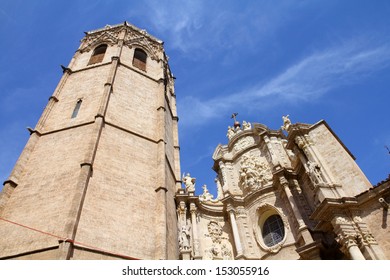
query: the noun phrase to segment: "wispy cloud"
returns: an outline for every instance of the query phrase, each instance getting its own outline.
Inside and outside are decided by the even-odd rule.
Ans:
[[[179,50],[185,53],[196,52],[190,54],[194,55],[199,52],[203,53],[212,48],[216,47],[226,49],[231,49],[239,45],[244,45],[248,48],[259,48],[259,40],[264,39],[271,34],[283,23],[289,20],[295,14],[290,11],[298,8],[289,1],[280,1],[278,5],[258,4],[254,4],[249,2],[213,1],[187,0],[188,1],[174,0],[167,2],[163,2],[156,0],[147,0],[149,14],[145,19],[160,33],[173,49]]]
[[[242,108],[248,110],[255,108],[259,109],[261,105],[266,98],[271,98],[278,103],[283,102],[294,102],[298,100],[304,101],[316,99],[336,88],[350,84],[354,84],[360,81],[365,77],[390,66],[390,45],[386,44],[372,47],[362,46],[360,41],[353,40],[340,46],[318,51],[304,57],[294,64],[289,66],[281,73],[267,81],[263,81],[253,86],[243,88],[238,92],[232,92],[206,100],[201,100],[192,96],[188,96],[179,101],[179,108],[192,108],[191,116],[185,115],[182,118],[182,125],[186,126],[199,124],[211,118],[218,118],[219,115],[224,115],[233,109]],[[190,117],[196,115],[202,117],[196,118]]]

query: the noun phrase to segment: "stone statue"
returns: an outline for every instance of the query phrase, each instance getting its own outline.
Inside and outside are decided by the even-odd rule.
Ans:
[[[242,124],[243,128],[243,130],[250,130],[251,128],[251,123],[247,122],[244,120]]]
[[[306,165],[308,174],[314,183],[320,184],[318,183],[323,183],[323,180],[320,167],[317,163],[311,161],[307,161]]]
[[[282,116],[283,122],[283,126],[281,126],[281,130],[282,129],[286,131],[288,131],[288,130],[291,125],[291,120],[289,119],[289,115],[285,115],[287,116]]]
[[[190,248],[190,228],[189,224],[188,226],[183,225],[181,228],[181,230],[179,236],[179,246],[181,250],[189,250]]]
[[[217,200],[221,200],[224,196],[222,186],[217,176],[215,179],[215,182],[217,186]]]
[[[184,177],[184,173],[183,176],[183,181],[187,192],[195,192],[195,184],[196,178],[192,178],[190,175],[190,173],[187,173]]]
[[[228,129],[227,136],[229,140],[235,135],[235,131],[233,127],[228,126]]]
[[[204,185],[202,186],[203,190],[203,194],[198,198],[202,201],[211,201],[213,199],[213,195],[209,193],[209,190],[207,189],[207,185]]]

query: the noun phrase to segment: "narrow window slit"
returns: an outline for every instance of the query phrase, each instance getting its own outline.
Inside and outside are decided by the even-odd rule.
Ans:
[[[79,99],[76,104],[72,114],[71,118],[76,118],[78,114],[82,101],[83,100]]]

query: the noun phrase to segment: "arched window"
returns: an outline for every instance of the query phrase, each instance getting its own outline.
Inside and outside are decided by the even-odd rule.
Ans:
[[[133,65],[141,70],[146,71],[146,67],[147,55],[143,50],[137,48],[134,52]]]
[[[95,49],[88,63],[88,65],[90,65],[102,62],[107,48],[107,46],[106,44],[102,44],[95,48]]]
[[[71,118],[76,118],[78,114],[82,101],[82,99],[79,99],[76,104],[72,114]]]
[[[285,235],[283,222],[280,216],[276,214],[269,216],[265,221],[262,228],[262,235],[264,242],[265,245],[269,247],[273,246],[283,241],[284,235]]]

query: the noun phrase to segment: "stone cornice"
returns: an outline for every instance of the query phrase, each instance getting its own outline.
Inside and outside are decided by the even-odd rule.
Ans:
[[[155,37],[143,30],[133,25],[126,21],[124,22],[119,24],[113,25],[106,25],[105,27],[98,29],[96,29],[91,31],[85,32],[86,35],[90,35],[100,33],[102,33],[108,30],[126,28],[144,35],[153,40],[161,44],[163,44],[163,41]]]
[[[312,125],[300,123],[292,124],[289,130],[287,138],[288,142],[286,148],[291,149],[295,146],[295,140],[296,136],[303,136],[304,134],[308,134],[313,130],[319,126],[324,125],[329,131],[345,150],[354,160],[356,159],[354,156],[330,127],[325,120],[320,120],[320,121]]]
[[[318,221],[331,221],[336,213],[342,214],[346,211],[351,211],[357,209],[359,205],[358,200],[354,197],[344,197],[340,198],[326,198],[320,203],[309,218]]]
[[[133,46],[141,48],[148,52],[151,59],[156,60],[160,60],[161,54],[159,53],[163,53],[163,43],[164,42],[149,34],[144,30],[138,28],[126,22],[116,25],[111,26],[107,25],[103,28],[95,30],[89,32],[85,32],[85,36],[82,41],[82,45],[78,51],[83,52],[89,51],[98,45],[104,43],[111,45],[118,44],[119,40],[123,40],[123,45],[132,48]],[[125,34],[123,38],[121,34]]]

